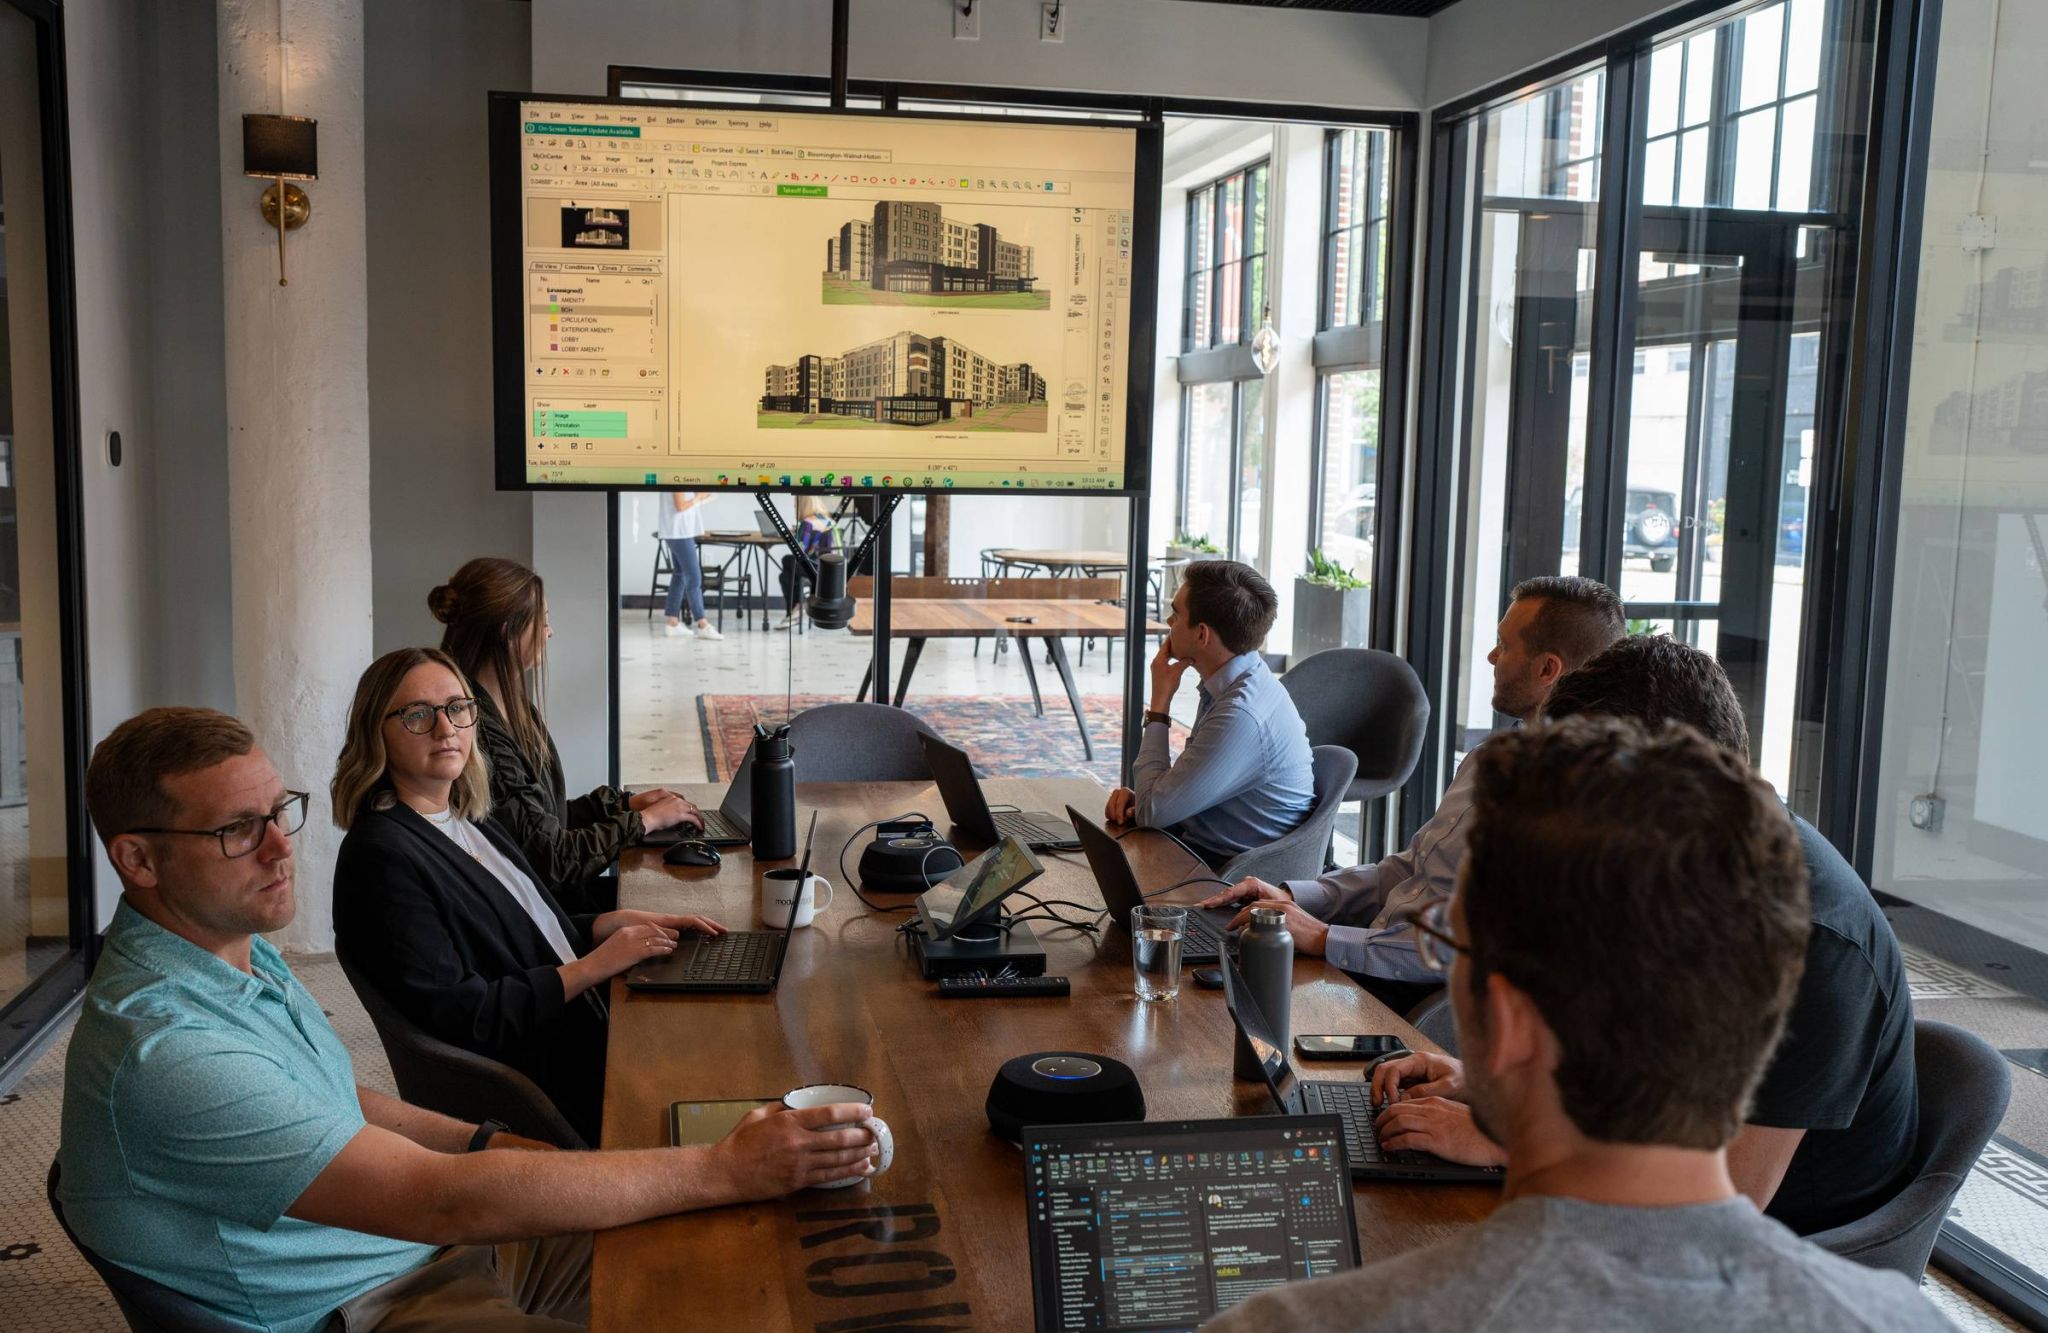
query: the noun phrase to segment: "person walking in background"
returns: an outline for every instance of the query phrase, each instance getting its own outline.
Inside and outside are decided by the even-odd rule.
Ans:
[[[662,536],[669,550],[672,568],[665,609],[666,621],[665,636],[672,637],[694,636],[710,640],[720,640],[723,636],[704,615],[701,562],[697,540],[705,531],[700,507],[710,498],[704,493],[678,491],[669,493],[671,507],[663,515]],[[686,596],[691,622],[689,627],[682,623],[680,616]]]
[[[812,496],[798,496],[796,500],[797,525],[795,531],[799,544],[805,555],[813,559],[836,549],[836,536],[825,500]],[[799,584],[805,577],[795,554],[782,556],[780,581],[785,603],[785,615],[776,628],[785,630],[793,628],[800,621]]]

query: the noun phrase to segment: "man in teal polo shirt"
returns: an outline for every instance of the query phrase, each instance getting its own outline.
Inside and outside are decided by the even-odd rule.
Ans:
[[[774,1196],[862,1169],[875,1148],[865,1130],[821,1128],[863,1118],[865,1106],[756,1114],[713,1148],[570,1154],[417,1108],[356,1085],[346,1049],[278,952],[259,934],[286,926],[294,915],[292,835],[305,822],[307,794],[289,791],[243,724],[208,709],[154,709],[121,725],[95,751],[86,779],[88,809],[125,890],[71,1041],[66,1072],[60,1200],[79,1239],[103,1258],[193,1298],[235,1328],[303,1333],[328,1326],[355,1332],[385,1323],[484,1330],[580,1328],[587,1314],[589,1231],[677,1211]]]

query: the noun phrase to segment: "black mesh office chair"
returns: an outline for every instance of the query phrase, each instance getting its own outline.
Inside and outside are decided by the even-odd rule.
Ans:
[[[70,1242],[104,1282],[130,1329],[137,1333],[234,1333],[235,1327],[184,1294],[105,1259],[83,1243],[73,1230],[57,1196],[61,1175],[60,1162],[53,1160],[46,1179],[46,1194],[49,1207]]]

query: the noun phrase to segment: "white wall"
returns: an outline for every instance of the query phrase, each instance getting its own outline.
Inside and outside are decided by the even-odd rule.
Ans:
[[[1436,107],[1481,90],[1673,8],[1683,0],[1462,0],[1429,19],[1426,88],[1420,106]]]
[[[440,628],[425,608],[426,593],[472,556],[492,555],[527,561],[532,557],[531,501],[525,493],[494,490],[489,239],[485,96],[489,90],[522,88],[529,82],[529,5],[511,0],[423,4],[410,0],[368,0],[365,10],[365,118],[368,219],[372,568],[375,652],[439,640]]]
[[[152,24],[143,0],[86,0],[65,6],[80,397],[90,738],[94,743],[115,725],[158,699],[157,646],[170,627],[158,613],[155,477],[163,470],[162,441],[155,432],[151,232],[156,213],[147,170]],[[103,859],[95,867],[101,924],[110,917],[118,887]],[[113,428],[127,441],[127,462],[111,468],[103,441]]]
[[[949,0],[852,0],[848,68],[854,78],[874,78],[1405,109],[1420,106],[1427,26],[1422,20],[1152,0],[1073,0],[1065,6],[1067,36],[1061,44],[1038,41],[1038,6],[1025,0],[982,0],[979,41],[954,41]],[[830,4],[819,0],[534,0],[534,68],[539,89],[554,92],[602,92],[608,64],[825,75],[830,71]]]

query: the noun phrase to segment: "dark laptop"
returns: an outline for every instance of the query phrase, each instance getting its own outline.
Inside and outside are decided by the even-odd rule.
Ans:
[[[686,935],[669,957],[628,970],[625,981],[630,990],[661,992],[734,993],[769,993],[777,987],[803,897],[802,891],[792,893],[790,914],[782,931],[731,931],[719,936]],[[797,885],[806,884],[817,817],[814,811]]]
[[[1359,1266],[1358,1239],[1342,1127],[1335,1116],[1272,1117],[1029,1127],[1022,1134],[1035,1329],[1040,1332],[1191,1330],[1253,1296],[1285,1283],[1347,1272]]]
[[[748,844],[751,839],[751,777],[754,755],[754,743],[750,742],[717,811],[703,811],[704,827],[701,835],[679,825],[643,835],[641,845],[664,846],[690,840],[702,840],[714,846],[735,846]]]
[[[1115,926],[1128,931],[1132,910],[1146,900],[1120,843],[1105,830],[1068,805],[1067,814]],[[1230,940],[1228,925],[1235,915],[1235,909],[1201,909],[1189,907],[1181,958],[1189,964],[1216,963]]]
[[[1334,1115],[1341,1118],[1351,1175],[1358,1178],[1500,1183],[1504,1173],[1498,1168],[1469,1166],[1450,1162],[1418,1151],[1383,1151],[1378,1142],[1370,1082],[1363,1078],[1345,1082],[1296,1080],[1286,1054],[1278,1044],[1235,963],[1227,959],[1222,964],[1226,1004],[1237,1028],[1261,1058],[1262,1074],[1275,1105],[1284,1117]]]
[[[919,741],[951,822],[983,844],[992,844],[1007,836],[1015,836],[1032,851],[1073,850],[1080,846],[1073,827],[1050,812],[1024,812],[1013,810],[992,810],[986,800],[968,753],[934,737],[919,733]]]

